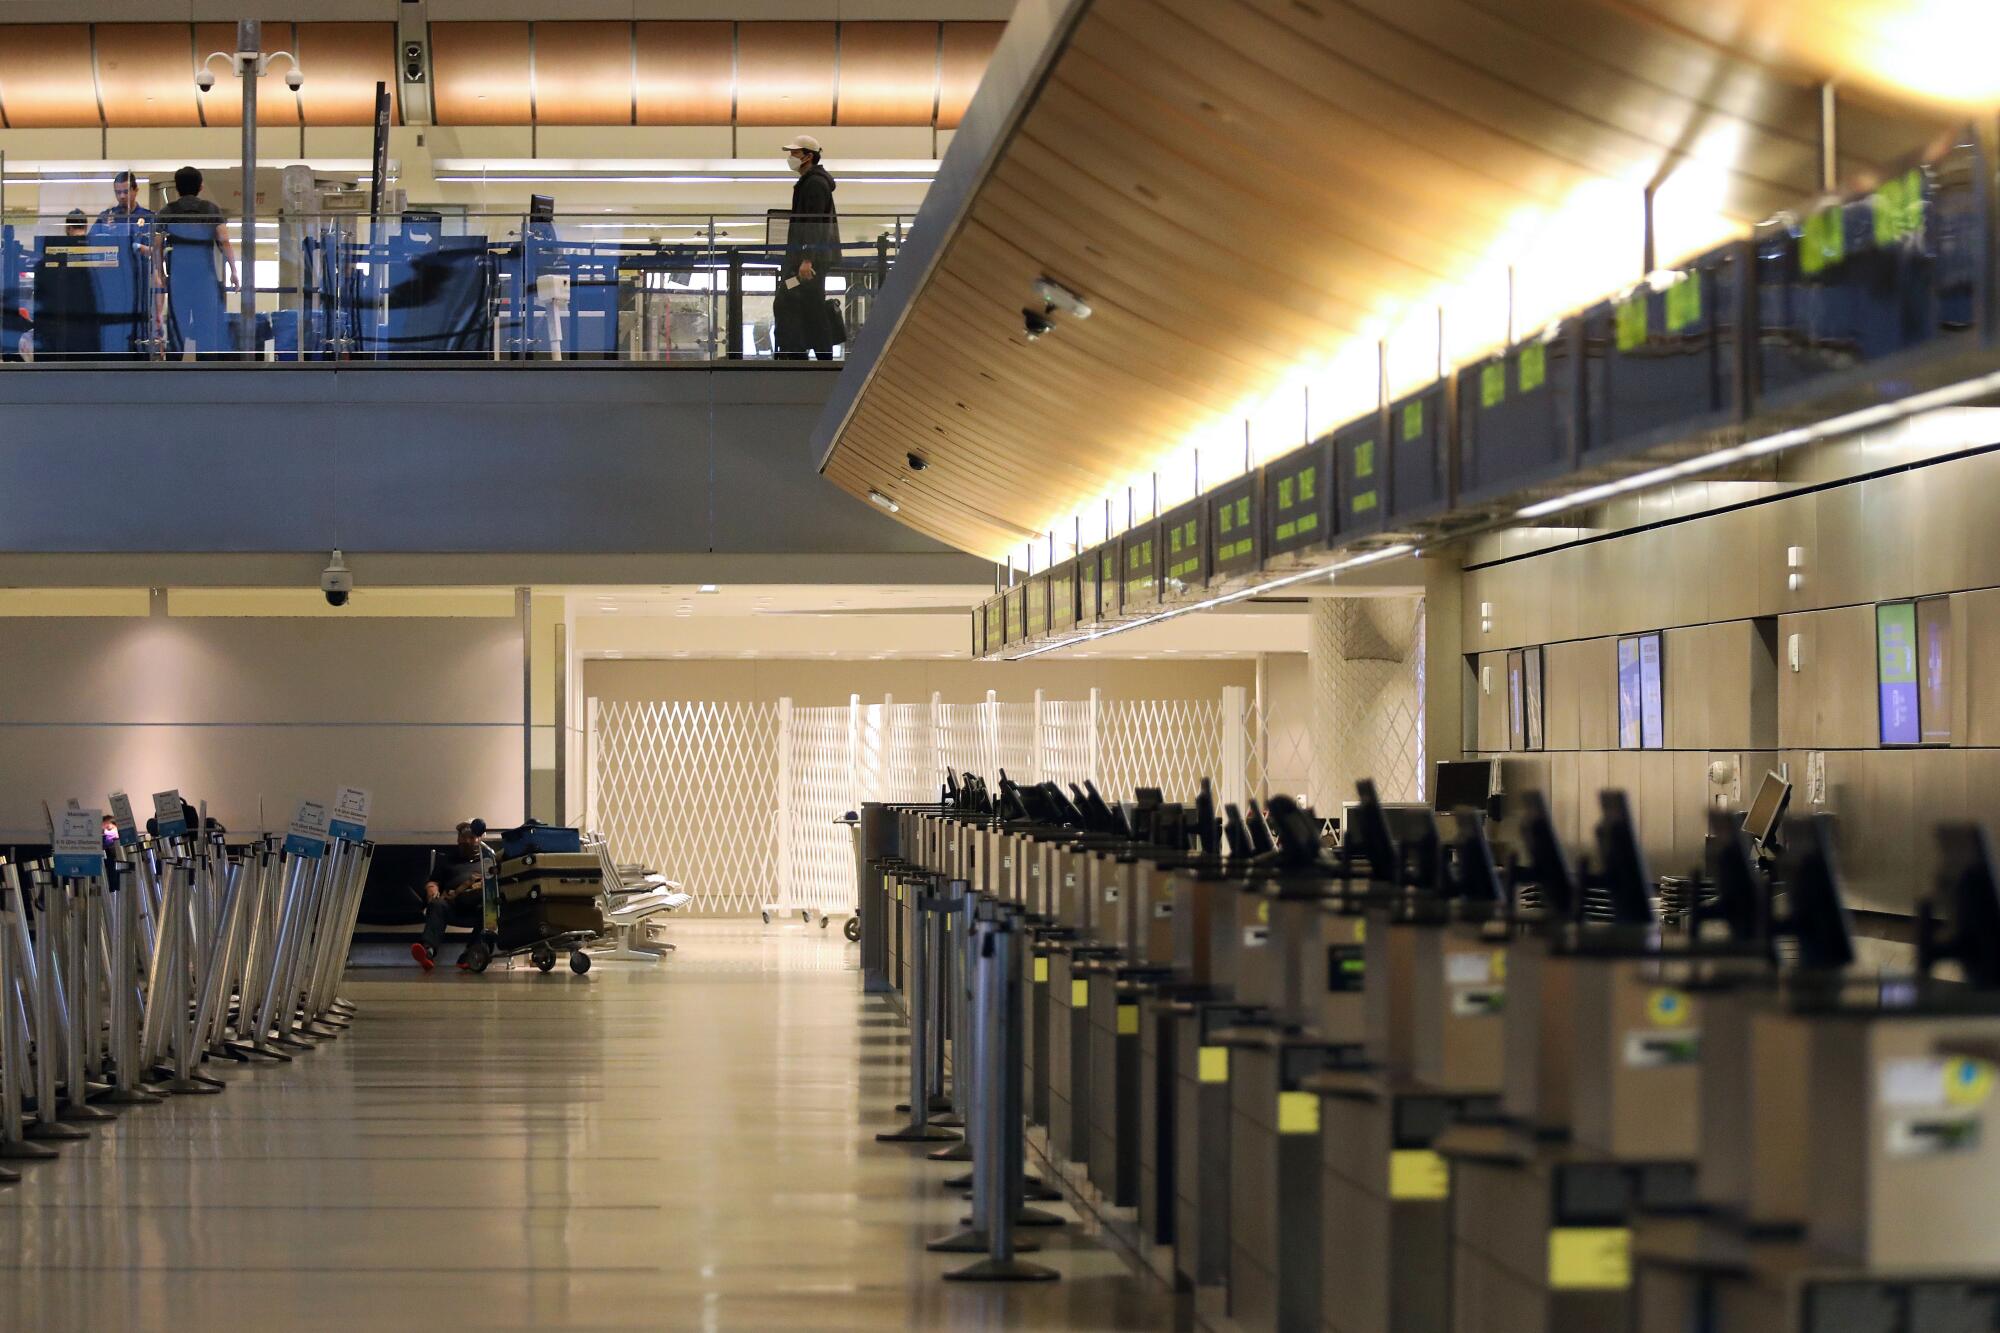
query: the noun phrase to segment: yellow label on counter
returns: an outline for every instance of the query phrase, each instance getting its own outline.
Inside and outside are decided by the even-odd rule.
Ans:
[[[1282,1135],[1317,1134],[1320,1127],[1320,1101],[1316,1094],[1298,1091],[1281,1091],[1278,1096],[1277,1115],[1277,1130]]]
[[[1268,901],[1260,901],[1257,906],[1255,918],[1258,923],[1263,924],[1268,923],[1270,914],[1270,906]]]
[[[1366,920],[1357,918],[1354,923],[1353,936],[1353,942],[1357,944],[1365,943],[1366,935]]]
[[[1691,1012],[1691,1003],[1685,992],[1671,988],[1658,988],[1649,993],[1647,1005],[1649,1018],[1656,1026],[1667,1027],[1683,1026],[1688,1022]]]
[[[1944,1088],[1946,1100],[1956,1107],[1977,1107],[1983,1105],[1992,1094],[1995,1084],[1995,1070],[1993,1065],[1983,1060],[1971,1058],[1954,1058],[1946,1062],[1944,1070]]]
[[[1033,960],[1033,980],[1037,983],[1046,983],[1049,979],[1049,960],[1045,957],[1038,957]]]
[[[1223,1084],[1229,1081],[1229,1052],[1227,1048],[1215,1046],[1202,1046],[1198,1052],[1197,1080],[1203,1084]]]
[[[1623,1290],[1630,1287],[1632,1279],[1631,1230],[1624,1228],[1578,1228],[1552,1228],[1548,1243],[1548,1282],[1553,1290]]]
[[[1396,1150],[1391,1153],[1389,1183],[1390,1199],[1402,1201],[1433,1201],[1449,1198],[1449,1168],[1445,1159],[1437,1152],[1430,1150]]]
[[[1087,1008],[1089,1001],[1089,984],[1087,980],[1076,979],[1071,982],[1071,1003],[1073,1008]]]
[[[1136,1035],[1139,1031],[1139,1021],[1138,1006],[1134,1004],[1119,1004],[1116,1009],[1117,1034],[1123,1036]]]

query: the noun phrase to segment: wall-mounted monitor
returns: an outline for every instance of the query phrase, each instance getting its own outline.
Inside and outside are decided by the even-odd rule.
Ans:
[[[1326,547],[1332,532],[1331,502],[1333,493],[1330,438],[1284,455],[1264,467],[1264,542],[1266,558]]]
[[[1045,636],[1049,629],[1049,575],[1045,572],[1031,577],[1026,585],[1025,637],[1033,639]]]
[[[1644,634],[1620,637],[1616,643],[1619,744],[1620,749],[1664,749],[1664,704],[1662,636],[1657,631]]]
[[[1143,523],[1126,532],[1119,540],[1121,577],[1121,605],[1126,612],[1147,610],[1159,605],[1160,554],[1159,523],[1155,520]]]
[[[1392,467],[1392,494],[1388,510],[1397,521],[1424,518],[1444,512],[1450,504],[1447,402],[1447,384],[1442,381],[1390,404],[1387,421]]]
[[[1881,604],[1876,607],[1879,742],[1885,746],[1945,745],[1952,741],[1950,677],[1951,638],[1949,598],[1935,597]]]
[[[1163,547],[1161,558],[1162,600],[1172,600],[1197,595],[1206,589],[1210,574],[1209,513],[1206,501],[1199,498],[1170,511],[1159,522],[1159,539]]]
[[[1212,542],[1212,575],[1223,578],[1256,570],[1262,558],[1258,542],[1258,504],[1261,488],[1259,473],[1252,471],[1211,490],[1206,497]]]
[[[1520,343],[1501,354],[1459,370],[1456,380],[1458,418],[1457,469],[1459,499],[1472,502],[1503,496],[1568,474],[1574,469],[1580,400],[1577,370],[1578,338],[1573,321],[1547,335]]]
[[[1523,650],[1511,650],[1506,656],[1509,749],[1515,751],[1527,750],[1526,729],[1526,708],[1524,692],[1525,661]]]
[[[1532,751],[1545,749],[1544,723],[1543,668],[1544,648],[1536,646],[1525,649],[1523,653],[1523,681],[1522,690],[1525,707],[1524,734],[1525,749]]]
[[[1076,627],[1079,617],[1078,584],[1078,561],[1070,560],[1049,570],[1049,628],[1052,633],[1063,633]]]
[[[1738,349],[1749,251],[1742,243],[1731,243],[1619,298],[1594,307],[1583,315],[1585,457],[1617,457],[1715,428],[1739,416],[1745,398]]]

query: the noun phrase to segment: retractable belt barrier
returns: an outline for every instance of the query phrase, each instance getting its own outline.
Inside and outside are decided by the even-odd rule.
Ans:
[[[227,1084],[203,1068],[216,1062],[284,1061],[342,1034],[354,1008],[337,990],[375,847],[340,836],[302,849],[274,836],[231,848],[216,834],[183,833],[113,846],[90,875],[71,874],[72,858],[0,863],[0,1161],[54,1157],[57,1143],[78,1140],[125,1108],[156,1104],[166,1095],[219,1094]],[[19,1178],[0,1167],[0,1182]]]

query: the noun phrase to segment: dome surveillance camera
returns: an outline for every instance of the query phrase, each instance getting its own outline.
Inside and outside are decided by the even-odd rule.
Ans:
[[[342,552],[336,549],[332,552],[330,562],[321,575],[320,587],[328,605],[337,608],[347,605],[354,586],[353,576],[345,565]]]
[[[287,73],[285,80],[288,88],[294,91],[300,90],[303,83],[303,77],[300,71],[295,68]]]
[[[199,91],[206,92],[212,89],[215,83],[215,76],[211,70],[204,68],[196,74],[196,82]]]
[[[1054,326],[1044,315],[1031,309],[1024,308],[1022,312],[1025,336],[1030,342],[1035,341],[1051,331]]]
[[[906,454],[906,461],[910,470],[919,472],[928,468],[928,461],[921,455],[912,451]]]

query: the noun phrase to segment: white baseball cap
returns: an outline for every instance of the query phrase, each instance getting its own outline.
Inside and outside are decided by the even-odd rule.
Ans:
[[[822,151],[820,143],[815,137],[808,135],[799,135],[783,146],[785,151],[804,151],[818,153]]]

